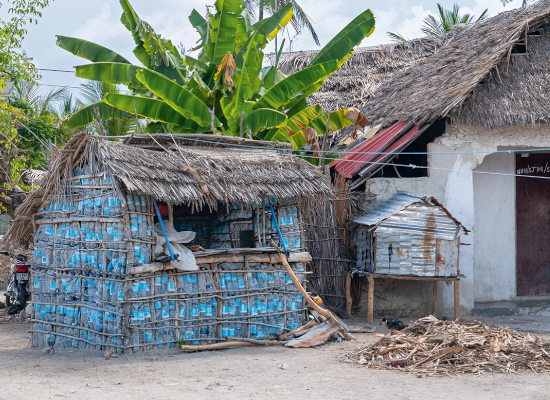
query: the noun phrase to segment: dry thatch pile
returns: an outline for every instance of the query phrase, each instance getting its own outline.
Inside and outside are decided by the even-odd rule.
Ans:
[[[438,38],[426,38],[416,39],[405,42],[379,46],[357,48],[354,54],[329,78],[320,90],[308,98],[309,104],[320,104],[326,111],[331,111],[352,106],[362,110],[366,108],[379,86],[387,81],[400,72],[420,62],[433,54],[445,43],[449,40],[450,35]],[[290,74],[305,68],[317,53],[317,51],[282,53],[279,63],[279,69],[286,74]],[[274,55],[270,55],[271,60],[274,64]]]
[[[404,365],[398,369],[408,372],[430,376],[471,373],[480,374],[489,372],[508,373],[517,373],[525,371],[542,372],[550,372],[550,343],[530,334],[523,334],[505,327],[487,325],[478,321],[471,324],[461,325],[454,321],[442,321],[430,316],[418,320],[401,332],[395,331],[383,336],[374,344],[343,355],[344,360],[357,362],[370,368],[383,369],[397,369],[390,365],[391,360],[406,360],[399,363]],[[383,363],[376,360],[380,355],[385,359]]]
[[[115,188],[122,199],[121,189],[125,188],[143,194],[152,196],[161,201],[192,206],[196,210],[200,210],[205,206],[216,210],[220,204],[227,206],[234,204],[250,207],[266,199],[276,198],[280,201],[328,195],[332,192],[324,175],[310,164],[291,154],[289,143],[280,144],[209,135],[153,135],[131,136],[124,143],[109,141],[84,132],[74,136],[71,140],[52,162],[47,173],[40,182],[40,187],[29,195],[25,201],[16,211],[16,218],[10,230],[4,238],[4,244],[14,246],[28,244],[32,230],[32,216],[50,197],[65,192],[68,179],[72,177],[74,167],[79,163],[88,163],[92,175],[104,170],[111,176]]]
[[[515,43],[524,38],[528,41],[532,39],[527,37],[528,30],[532,32],[549,22],[546,19],[550,13],[550,0],[543,0],[528,7],[504,12],[482,22],[457,28],[451,40],[432,56],[400,73],[379,89],[366,111],[366,116],[371,122],[385,124],[398,120],[428,123],[445,116],[454,108],[460,105],[489,73],[500,82],[503,73],[509,66],[512,49]],[[523,85],[529,84],[529,71],[524,71],[528,74],[516,74]],[[531,102],[539,102],[539,98],[534,97]],[[479,105],[474,102],[470,109]],[[500,113],[505,114],[507,110],[503,109]],[[523,108],[529,104],[519,104]],[[480,109],[479,113],[483,114],[485,110]],[[527,64],[531,61],[527,55]],[[526,51],[530,51],[529,43]],[[498,97],[494,93],[491,98]],[[513,56],[514,62],[518,56]],[[547,107],[546,114],[550,111]]]

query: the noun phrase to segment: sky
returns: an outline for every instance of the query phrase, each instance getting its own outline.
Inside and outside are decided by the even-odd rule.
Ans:
[[[119,21],[122,11],[118,0],[52,0],[51,5],[47,7],[37,25],[28,25],[28,33],[23,47],[34,60],[37,67],[47,69],[72,70],[75,65],[87,64],[86,60],[77,57],[56,46],[56,35],[72,36],[100,44],[113,50],[139,65],[132,53],[134,43],[131,35]],[[387,31],[398,32],[410,39],[423,36],[420,28],[425,17],[437,12],[437,0],[386,0],[382,1],[332,0],[297,0],[313,21],[321,43],[320,47],[315,44],[306,31],[292,41],[292,50],[312,50],[321,48],[356,16],[367,9],[371,9],[376,19],[375,32],[363,41],[360,46],[369,46],[391,42],[386,33]],[[137,14],[165,38],[171,39],[174,44],[182,43],[185,48],[191,48],[199,38],[187,19],[193,8],[205,15],[206,4],[213,4],[215,0],[132,0],[131,2]],[[461,12],[479,15],[487,8],[489,17],[519,6],[523,0],[514,0],[505,6],[498,0],[460,0]],[[42,75],[41,90],[48,90],[58,86],[79,87],[83,80],[75,77],[73,73],[40,71]],[[4,0],[0,10],[0,18],[5,19],[11,0]],[[440,0],[440,4],[446,8],[451,8],[456,0]],[[289,38],[285,33],[288,45]],[[79,90],[73,89],[76,95]],[[290,39],[294,35],[290,31]]]

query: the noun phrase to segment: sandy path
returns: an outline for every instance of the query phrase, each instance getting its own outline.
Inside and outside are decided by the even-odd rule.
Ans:
[[[466,399],[550,399],[550,376],[533,374],[468,376],[437,378],[418,378],[414,375],[398,372],[369,370],[356,364],[342,363],[338,358],[339,354],[376,340],[370,335],[359,335],[358,341],[332,344],[314,349],[263,348],[240,348],[221,351],[184,354],[175,350],[165,350],[127,355],[117,359],[105,360],[100,351],[58,350],[54,356],[44,356],[41,351],[28,348],[29,338],[27,323],[0,322],[0,399],[95,399],[102,398],[117,399],[200,399],[204,398],[245,399],[275,398],[280,399]],[[279,369],[278,364],[283,362],[289,365],[288,371]]]

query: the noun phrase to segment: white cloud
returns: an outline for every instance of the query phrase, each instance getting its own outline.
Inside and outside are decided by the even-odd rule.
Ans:
[[[98,15],[89,19],[72,33],[73,36],[81,38],[98,43],[105,43],[121,36],[130,34],[120,22],[118,16],[113,17],[110,5],[108,3],[104,3],[101,7]]]
[[[411,16],[410,18],[402,19],[399,23],[394,25],[391,30],[392,32],[399,33],[405,37],[411,39],[419,37],[424,36],[421,30],[421,27],[425,18],[429,15],[435,15],[432,11],[424,9],[422,5],[418,6],[412,6],[406,14]],[[390,40],[386,37],[385,43],[388,43]]]

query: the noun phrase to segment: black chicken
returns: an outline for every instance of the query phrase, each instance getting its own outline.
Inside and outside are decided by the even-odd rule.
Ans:
[[[388,329],[393,330],[399,330],[399,331],[409,326],[409,325],[404,323],[400,320],[394,317],[383,317],[379,324],[381,325],[385,325]]]

